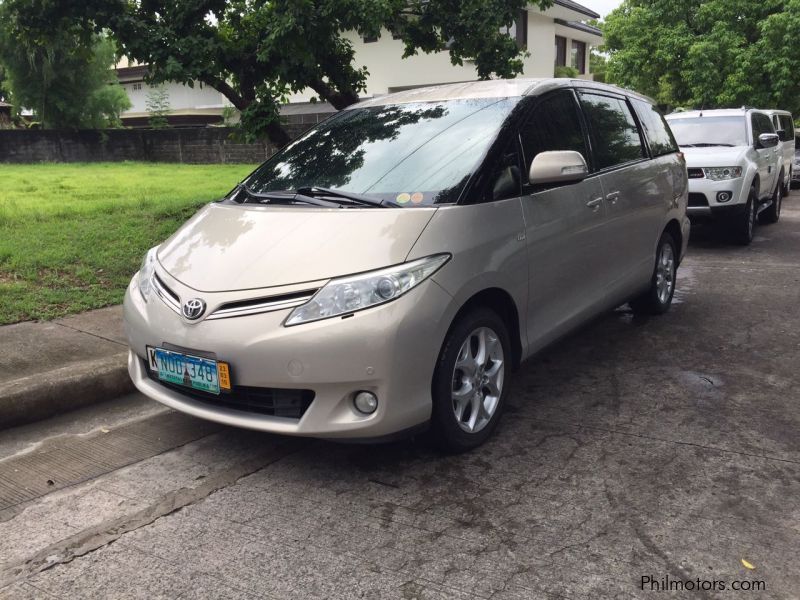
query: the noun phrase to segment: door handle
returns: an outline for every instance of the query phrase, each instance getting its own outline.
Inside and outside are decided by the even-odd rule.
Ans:
[[[620,191],[614,191],[606,195],[605,199],[611,204],[616,204],[617,201],[620,195]]]
[[[599,209],[603,199],[604,198],[600,197],[589,201],[586,204],[586,206],[592,208],[595,212]]]

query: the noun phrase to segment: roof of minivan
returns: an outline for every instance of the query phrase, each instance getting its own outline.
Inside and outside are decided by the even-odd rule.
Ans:
[[[581,87],[612,91],[653,103],[651,99],[629,90],[606,84],[602,84],[587,80],[560,78],[520,78],[516,79],[503,79],[467,82],[415,88],[364,100],[348,107],[348,109],[397,104],[480,98],[507,98],[541,94],[552,89],[574,87]]]
[[[792,112],[780,109],[766,109],[762,112],[764,112],[770,115],[779,115],[792,116]]]

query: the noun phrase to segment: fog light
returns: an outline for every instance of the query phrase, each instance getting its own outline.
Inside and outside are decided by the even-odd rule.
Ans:
[[[726,192],[718,192],[716,198],[718,203],[724,203],[730,201],[732,197],[732,193],[730,192],[724,191]]]
[[[363,414],[370,414],[374,413],[378,405],[378,399],[373,393],[365,391],[356,392],[353,403],[356,409]]]

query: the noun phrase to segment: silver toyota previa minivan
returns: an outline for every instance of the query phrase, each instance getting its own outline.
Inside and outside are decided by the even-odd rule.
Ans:
[[[593,316],[627,302],[636,313],[659,314],[669,309],[688,236],[686,166],[667,124],[649,99],[613,86],[568,79],[518,80],[477,82],[416,89],[367,100],[339,112],[275,154],[220,201],[205,206],[165,242],[149,251],[127,290],[124,306],[131,378],[142,393],[179,411],[226,424],[277,433],[335,439],[382,440],[431,426],[434,438],[451,451],[464,451],[482,443],[495,428],[509,393],[509,374],[523,360]]]

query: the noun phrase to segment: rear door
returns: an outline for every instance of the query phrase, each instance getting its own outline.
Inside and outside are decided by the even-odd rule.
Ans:
[[[655,167],[649,158],[640,127],[629,102],[624,96],[604,91],[585,90],[580,92],[580,101],[589,129],[595,168],[602,186],[607,215],[607,223],[603,229],[606,246],[603,271],[607,277],[608,292],[615,299],[635,291],[648,281],[653,267],[655,244],[659,234],[658,227],[663,226],[664,192],[667,187],[668,170]]]
[[[532,350],[536,350],[568,329],[605,303],[605,286],[608,276],[606,236],[602,230],[607,216],[601,186],[597,177],[590,177],[578,183],[535,187],[528,184],[528,173],[534,157],[542,151],[571,150],[579,152],[589,161],[588,145],[575,94],[572,90],[559,90],[545,95],[539,99],[520,129],[520,138],[523,151],[523,210],[525,221],[529,271],[528,335]]]

